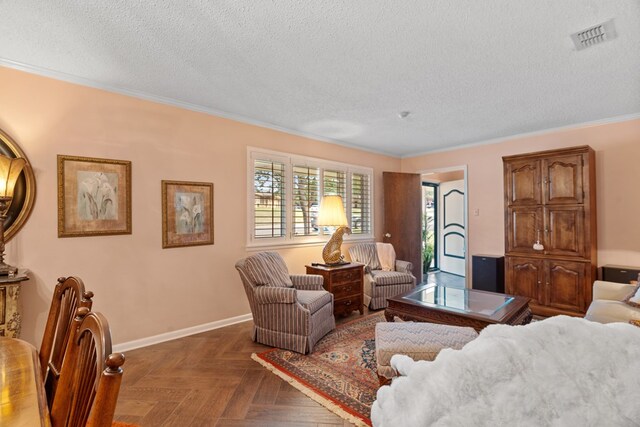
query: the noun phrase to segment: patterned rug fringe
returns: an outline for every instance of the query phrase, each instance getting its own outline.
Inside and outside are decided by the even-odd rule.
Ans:
[[[268,362],[262,359],[254,352],[251,357],[251,358],[300,391],[308,397],[320,404],[341,418],[346,420],[359,427],[368,427],[371,425],[360,418],[351,414],[345,410],[339,405],[317,393],[312,389],[296,380]]]

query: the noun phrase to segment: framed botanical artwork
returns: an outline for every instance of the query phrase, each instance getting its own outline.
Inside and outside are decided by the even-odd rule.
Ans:
[[[213,183],[196,182],[172,181],[162,180],[162,248],[167,248],[200,245],[209,245],[214,243],[214,212]]]
[[[58,155],[58,237],[71,237],[105,235],[131,234],[132,230],[131,211],[131,162],[129,161]]]

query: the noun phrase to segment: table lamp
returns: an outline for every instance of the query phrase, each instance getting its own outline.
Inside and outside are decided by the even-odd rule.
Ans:
[[[16,183],[22,171],[26,164],[25,158],[9,158],[0,154],[0,276],[4,275],[15,274],[18,268],[8,265],[4,262],[5,250],[4,231],[5,233],[4,225],[8,211],[12,201]]]
[[[341,247],[344,233],[351,234],[351,229],[349,228],[341,196],[337,195],[331,195],[323,197],[320,203],[317,225],[322,226],[330,226],[337,227],[330,239],[323,249],[322,256],[326,265],[338,265],[349,264],[343,260],[344,256],[341,253]]]

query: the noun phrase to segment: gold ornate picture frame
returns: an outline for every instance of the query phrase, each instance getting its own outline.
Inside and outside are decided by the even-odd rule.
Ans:
[[[162,180],[162,248],[168,248],[201,245],[214,245],[214,192],[213,183],[200,182],[172,181]]]
[[[88,236],[132,234],[131,208],[131,161],[61,155],[58,156],[58,237],[84,237]]]

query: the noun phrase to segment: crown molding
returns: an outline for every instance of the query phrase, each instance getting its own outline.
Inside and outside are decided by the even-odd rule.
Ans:
[[[454,146],[445,148],[425,151],[412,154],[408,154],[400,156],[401,160],[426,155],[457,150],[472,147],[499,143],[507,141],[557,132],[587,127],[604,125],[640,119],[640,112],[591,121],[578,123],[535,131],[522,133],[464,144]]]
[[[339,140],[319,136],[311,133],[295,130],[232,113],[161,96],[153,95],[141,91],[99,83],[89,79],[49,69],[15,61],[0,57],[0,65],[5,67],[70,83],[93,88],[166,105],[223,118],[317,141],[342,146],[348,148],[372,153],[398,159],[404,159],[484,145],[499,143],[505,141],[590,126],[595,126],[632,120],[640,118],[640,112],[631,114],[578,123],[535,131],[516,134],[458,145],[439,149],[421,151],[400,155],[382,150],[378,150]]]
[[[93,88],[170,106],[232,120],[238,122],[306,138],[349,148],[398,159],[401,156],[382,150],[378,150],[363,146],[325,137],[302,131],[291,129],[281,126],[261,121],[237,114],[198,105],[174,99],[150,94],[137,90],[99,83],[89,79],[65,73],[15,61],[0,57],[0,65],[9,68],[70,83]]]

